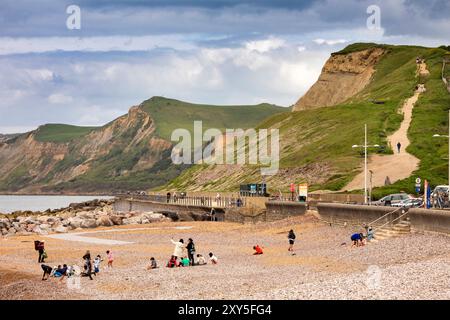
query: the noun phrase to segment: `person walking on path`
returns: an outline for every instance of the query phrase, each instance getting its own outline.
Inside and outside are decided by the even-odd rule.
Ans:
[[[400,153],[401,148],[401,144],[399,141],[397,144],[398,153]]]
[[[184,245],[184,241],[185,240],[181,239],[177,242],[176,242],[172,239],[171,238],[171,242],[175,245],[173,255],[174,256],[178,258],[181,258],[183,255]]]
[[[296,237],[296,236],[293,230],[291,229],[288,234],[288,236],[289,246],[288,251],[293,251],[293,247]]]
[[[186,247],[188,255],[188,257],[190,261],[190,265],[194,265],[194,260],[195,254],[196,248],[195,250],[195,245],[192,238],[189,238],[188,243]]]

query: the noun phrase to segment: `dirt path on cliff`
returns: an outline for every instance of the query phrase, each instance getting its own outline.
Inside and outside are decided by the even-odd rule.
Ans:
[[[415,91],[413,96],[407,99],[404,103],[401,112],[405,116],[399,129],[387,138],[388,143],[394,152],[392,155],[371,155],[368,162],[368,170],[373,170],[372,183],[372,187],[380,187],[385,185],[386,176],[393,183],[402,179],[408,178],[418,167],[420,160],[406,151],[406,149],[410,144],[407,134],[412,118],[412,113],[414,106],[424,89],[424,86],[419,86],[419,89]],[[361,171],[350,183],[344,187],[341,191],[363,189],[364,187],[364,171]],[[418,73],[425,75],[429,74],[425,63],[421,63],[418,67]],[[397,143],[401,142],[401,149],[399,153],[397,150]],[[370,174],[368,171],[368,187],[370,187]]]

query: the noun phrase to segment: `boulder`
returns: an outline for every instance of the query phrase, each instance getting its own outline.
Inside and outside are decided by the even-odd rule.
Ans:
[[[148,219],[144,218],[141,220],[141,224],[149,224],[150,222]]]
[[[25,229],[27,230],[25,231],[32,232],[33,230],[36,226],[36,224],[33,224],[31,223],[27,225]]]
[[[188,213],[184,212],[178,212],[179,221],[194,221],[193,217]]]
[[[96,222],[97,222],[97,225],[102,226],[113,226],[114,224],[112,220],[106,215],[103,215],[99,217]]]
[[[97,227],[97,224],[96,219],[83,219],[81,225],[82,228],[93,228]]]
[[[48,231],[52,228],[51,227],[49,224],[41,224],[40,227],[40,229]]]
[[[122,220],[122,222],[124,225],[135,224],[140,224],[142,223],[142,219],[141,216],[136,216],[128,218]]]
[[[110,219],[114,224],[115,225],[122,225],[123,223],[122,221],[123,219],[124,218],[118,215],[112,215],[108,217],[110,218]]]
[[[190,214],[195,221],[206,221],[211,219],[207,213],[201,213],[191,212]]]
[[[179,215],[175,212],[165,211],[160,213],[162,214],[168,218],[173,221],[178,221],[179,219]]]
[[[60,225],[54,229],[55,232],[60,233],[66,233],[68,232],[68,228],[61,225]]]
[[[8,230],[6,228],[2,228],[1,231],[1,233],[3,236],[8,234]]]
[[[49,233],[45,230],[43,230],[39,227],[41,226],[39,226],[38,225],[34,227],[32,231],[35,233],[42,235],[46,235]]]
[[[9,228],[11,224],[10,223],[8,219],[6,218],[2,218],[4,219],[0,219],[0,229],[6,228],[5,229]]]
[[[50,217],[45,215],[41,216],[38,216],[36,220],[41,223],[46,223]]]
[[[16,233],[16,229],[13,227],[12,227],[8,229],[8,234],[11,235],[15,234]]]
[[[68,219],[69,225],[74,229],[81,227],[81,225],[83,221],[84,220],[79,217],[73,217]]]
[[[26,219],[24,221],[25,223],[30,224],[36,224],[36,222],[37,222],[35,217],[29,216],[30,217],[26,217]]]

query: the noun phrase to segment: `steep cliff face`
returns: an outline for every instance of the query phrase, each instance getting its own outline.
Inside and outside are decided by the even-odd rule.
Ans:
[[[318,80],[308,91],[305,95],[301,97],[295,105],[292,111],[298,111],[318,108],[336,105],[343,102],[358,93],[368,85],[375,71],[375,66],[385,52],[384,48],[374,47],[364,50],[342,54],[338,53],[331,56],[324,66]]]
[[[130,109],[128,113],[101,127],[80,127],[61,124],[46,124],[29,133],[18,135],[0,136],[0,192],[84,192],[103,192],[137,190],[143,190],[166,183],[180,174],[189,165],[173,165],[170,156],[173,144],[170,140],[171,131],[177,128],[192,130],[194,120],[202,120],[205,128],[232,128],[237,125],[253,127],[265,117],[288,109],[266,104],[251,106],[220,106],[198,105],[161,97],[154,97]]]

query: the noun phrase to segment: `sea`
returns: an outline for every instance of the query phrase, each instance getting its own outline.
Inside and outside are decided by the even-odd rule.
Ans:
[[[98,199],[111,199],[115,197],[111,196],[103,196],[105,195],[97,196],[94,195],[90,196],[54,195],[0,195],[0,213],[7,214],[16,211],[23,211],[27,210],[36,211],[44,211],[48,209],[57,209],[67,207],[71,203],[78,203]]]

